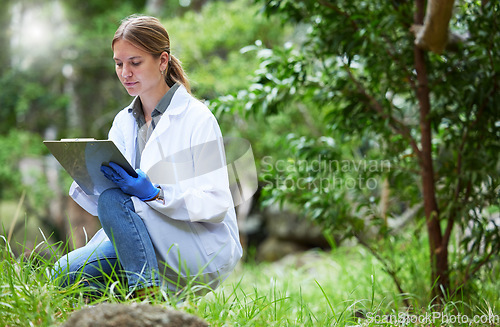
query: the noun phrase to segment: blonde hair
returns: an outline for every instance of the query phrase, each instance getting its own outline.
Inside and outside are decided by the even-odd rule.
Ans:
[[[165,51],[169,57],[168,67],[165,73],[165,81],[170,88],[177,82],[182,83],[190,93],[190,85],[186,74],[183,69],[180,61],[170,53],[170,40],[167,31],[158,19],[154,17],[141,15],[131,15],[123,20],[115,33],[112,43],[112,49],[116,41],[121,40],[125,40],[131,43],[149,53],[153,56],[157,58]]]

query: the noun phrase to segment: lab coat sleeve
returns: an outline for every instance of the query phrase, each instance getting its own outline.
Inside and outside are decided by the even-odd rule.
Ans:
[[[233,206],[233,201],[231,195],[221,132],[215,117],[210,114],[199,120],[193,127],[190,141],[194,172],[191,178],[178,181],[174,184],[159,184],[164,193],[164,203],[157,201],[146,202],[149,206],[161,213],[173,219],[195,222],[205,222],[218,223],[223,221],[227,213]]]
[[[99,195],[87,195],[76,182],[73,182],[70,188],[69,194],[78,205],[79,205],[90,214],[93,216],[98,216],[97,206]]]

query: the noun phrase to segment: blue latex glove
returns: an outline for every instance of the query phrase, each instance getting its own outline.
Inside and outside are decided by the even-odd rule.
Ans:
[[[141,201],[146,201],[154,199],[159,194],[159,189],[152,184],[149,178],[142,170],[138,169],[136,171],[138,176],[134,177],[130,175],[119,165],[111,161],[108,166],[102,165],[100,169],[104,176],[116,184],[124,193],[138,197]]]

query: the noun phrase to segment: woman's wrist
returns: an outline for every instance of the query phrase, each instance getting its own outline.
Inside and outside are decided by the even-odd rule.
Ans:
[[[163,201],[164,199],[163,195],[163,191],[160,186],[156,186],[156,187],[158,190],[157,194],[152,198],[144,201],[144,202],[148,202],[152,201],[157,200]]]
[[[157,199],[158,199],[160,192],[160,190],[158,186],[157,189],[156,195],[148,199],[142,200],[145,202],[153,201]]]

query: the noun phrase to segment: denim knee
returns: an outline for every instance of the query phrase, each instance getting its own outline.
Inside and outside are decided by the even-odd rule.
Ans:
[[[85,275],[84,268],[87,262],[84,258],[70,258],[70,253],[61,257],[56,263],[52,269],[51,274],[51,280],[61,287],[67,287],[74,284],[81,277]]]
[[[114,216],[117,211],[124,210],[124,206],[127,200],[130,200],[130,196],[125,194],[121,189],[117,188],[110,188],[101,193],[98,200],[98,216],[100,220],[110,217]]]
[[[117,276],[121,275],[121,268],[111,243],[108,241],[96,246],[85,246],[75,250],[61,257],[56,263],[50,272],[50,277],[53,282],[62,287],[67,287],[74,284],[79,281],[83,281],[82,285],[90,286],[93,288],[101,288],[106,283],[105,276]]]
[[[128,197],[121,189],[117,188],[109,188],[101,193],[99,196],[98,201],[98,211],[113,207],[113,204],[116,204],[122,202]]]
[[[63,287],[67,287],[69,285],[73,283],[73,280],[70,281],[70,271],[72,270],[69,266],[68,255],[64,255],[58,260],[52,268],[50,272],[50,279],[58,285]]]

